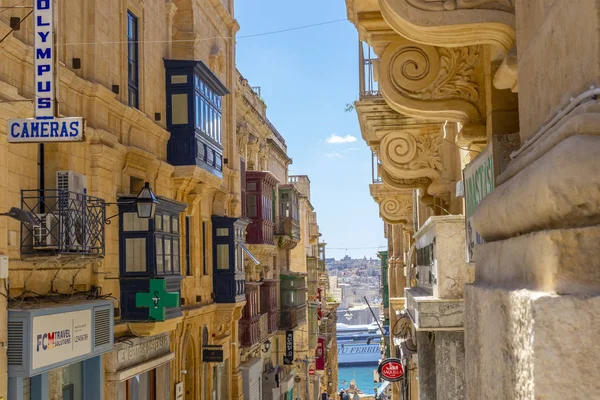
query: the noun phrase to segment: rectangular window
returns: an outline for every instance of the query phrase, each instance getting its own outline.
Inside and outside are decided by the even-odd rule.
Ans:
[[[196,124],[196,128],[219,144],[221,144],[221,100],[220,96],[205,84],[196,76],[195,83],[195,92],[196,108],[197,112],[200,116],[197,115],[195,120]]]
[[[173,269],[172,266],[172,256],[171,258],[172,250],[172,240],[169,238],[165,238],[164,241],[164,260],[165,266],[164,264],[165,273],[171,273]]]
[[[142,231],[148,231],[148,223],[149,219],[143,218],[138,218],[137,213],[130,212],[122,214],[123,218],[123,230],[127,232]]]
[[[203,266],[203,274],[204,276],[208,275],[207,268],[207,244],[206,231],[207,233],[206,227],[206,223],[204,220],[202,223],[202,246]]]
[[[220,237],[224,237],[229,236],[229,229],[227,228],[217,228],[216,233],[217,236]]]
[[[125,242],[126,242],[125,250],[126,254],[126,272],[146,272],[146,238],[127,238]]]
[[[163,215],[161,214],[155,214],[155,230],[158,231],[163,231]]]
[[[173,272],[177,273],[178,272],[180,271],[180,241],[177,239],[173,239],[172,244],[172,262]]]
[[[257,216],[257,199],[256,195],[248,195],[247,197],[248,217],[251,218],[256,218]]]
[[[127,31],[128,53],[128,105],[137,108],[139,107],[139,97],[138,86],[139,82],[138,49],[138,18],[128,10],[127,17]]]
[[[185,250],[186,276],[191,276],[191,259],[190,261],[191,255],[190,253],[191,249],[191,217],[186,215],[185,226],[185,231],[186,235],[185,240]]]
[[[156,248],[156,265],[157,273],[164,273],[164,257],[163,244],[163,240],[162,236],[157,236],[155,240]]]
[[[188,124],[188,95],[185,93],[181,93],[177,94],[171,94],[171,123],[174,125],[184,125]]]
[[[217,244],[217,269],[220,270],[229,270],[229,244]]]

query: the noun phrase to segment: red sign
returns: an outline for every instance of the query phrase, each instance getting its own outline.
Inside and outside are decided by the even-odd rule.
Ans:
[[[325,339],[319,336],[318,341],[318,345],[315,351],[315,365],[317,370],[324,370],[325,364],[325,350],[324,345]]]
[[[314,368],[310,368],[309,371],[309,375],[311,376],[315,375],[315,370]]]
[[[379,366],[378,371],[379,374],[382,379],[391,382],[395,382],[401,380],[404,374],[401,360],[397,358],[390,358],[383,360]]]

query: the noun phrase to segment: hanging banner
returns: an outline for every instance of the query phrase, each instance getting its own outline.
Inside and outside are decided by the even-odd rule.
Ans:
[[[319,337],[317,347],[315,351],[315,365],[316,369],[320,371],[324,370],[325,364],[325,339],[321,337]]]
[[[285,352],[283,362],[284,365],[291,365],[293,364],[294,354],[294,340],[293,331],[286,331]]]
[[[84,125],[82,117],[60,118],[55,118],[56,85],[54,30],[53,0],[34,0],[33,4],[34,12],[34,110],[35,119],[8,119],[8,142],[14,143],[23,142],[29,143],[38,142],[77,141],[83,140],[83,131]]]

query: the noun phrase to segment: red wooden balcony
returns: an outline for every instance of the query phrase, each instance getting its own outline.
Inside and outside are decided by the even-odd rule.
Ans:
[[[274,214],[274,206],[275,200],[273,195],[278,181],[270,172],[252,171],[246,171],[246,189],[245,193],[246,199],[246,215],[253,221],[247,228],[247,234],[246,241],[250,244],[262,244],[275,245],[274,236],[275,227]]]
[[[277,310],[273,310],[268,313],[268,333],[271,334],[275,333],[279,328],[279,311]]]

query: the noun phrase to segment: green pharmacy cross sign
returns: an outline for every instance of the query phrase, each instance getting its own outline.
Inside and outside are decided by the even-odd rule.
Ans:
[[[166,292],[166,281],[163,279],[151,279],[149,291],[148,293],[136,293],[136,308],[148,307],[150,319],[158,321],[164,321],[166,317],[166,308],[179,306],[180,300],[180,295],[176,292]]]

